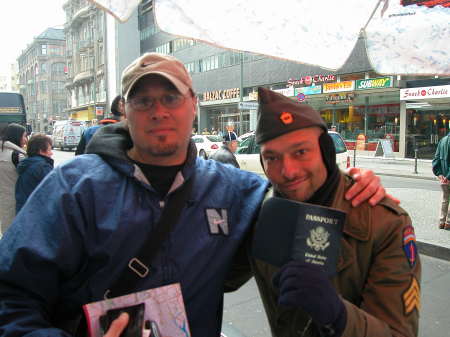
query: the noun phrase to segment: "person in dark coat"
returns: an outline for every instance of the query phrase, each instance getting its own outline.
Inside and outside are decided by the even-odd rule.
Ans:
[[[240,168],[240,166],[236,159],[234,154],[236,151],[238,146],[238,142],[236,134],[234,133],[225,134],[224,139],[223,146],[209,158],[226,164],[230,164],[237,168]]]
[[[112,117],[100,120],[98,125],[95,125],[88,128],[83,133],[79,143],[75,152],[75,155],[80,155],[85,153],[86,147],[90,140],[96,132],[100,127],[118,122],[124,119],[124,106],[123,97],[120,95],[116,96],[111,104],[111,111]]]
[[[27,151],[28,157],[19,162],[17,169],[18,177],[15,188],[16,208],[16,213],[18,213],[28,198],[34,190],[50,171],[53,169],[54,163],[53,159],[51,158],[53,154],[52,149],[52,142],[51,138],[43,134],[34,134],[28,142]]]
[[[439,141],[434,158],[432,162],[432,170],[434,174],[438,177],[442,191],[442,198],[439,223],[439,229],[450,230],[450,212],[449,208],[450,186],[450,157],[449,153],[450,143],[450,133]]]

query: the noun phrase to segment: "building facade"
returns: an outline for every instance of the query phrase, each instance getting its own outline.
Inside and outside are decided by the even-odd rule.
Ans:
[[[0,75],[0,92],[3,91],[10,91],[10,80],[8,76],[4,75]]]
[[[69,0],[64,3],[63,8],[66,14],[65,30],[67,47],[66,72],[67,73],[65,86],[67,98],[67,105],[66,114],[68,118],[83,121],[91,121],[101,119],[108,114],[107,81],[105,41],[106,31],[105,16],[105,12],[96,8],[92,3],[86,0]]]
[[[447,133],[450,125],[450,106],[448,98],[436,98],[425,108],[411,100],[401,100],[401,90],[418,85],[419,80],[425,81],[423,87],[430,87],[447,83],[449,79],[441,79],[434,76],[422,77],[377,74],[373,69],[367,56],[364,37],[360,37],[347,61],[339,70],[334,72],[315,66],[283,61],[254,54],[236,52],[168,34],[159,30],[154,20],[152,1],[146,0],[140,5],[138,14],[139,28],[140,54],[147,52],[157,52],[173,55],[183,62],[193,78],[194,88],[198,96],[199,106],[194,128],[199,132],[216,130],[223,131],[228,124],[234,124],[236,130],[241,134],[255,129],[257,113],[257,87],[261,86],[272,89],[312,107],[319,111],[329,127],[334,126],[343,136],[349,148],[367,151],[376,151],[384,139],[388,139],[394,156],[403,157],[414,157],[414,147],[419,147],[418,152],[419,158],[431,158],[440,138]]]
[[[52,28],[48,28],[34,39],[21,54],[18,58],[18,68],[19,86],[20,92],[24,97],[27,113],[27,121],[31,126],[33,131],[42,132],[46,133],[51,131],[52,121],[63,118],[66,107],[66,93],[64,88],[65,82],[65,38],[63,29]]]
[[[18,64],[16,63],[12,63],[10,66],[10,83],[11,91],[14,92],[19,92],[20,90],[19,83],[20,85],[19,81]]]

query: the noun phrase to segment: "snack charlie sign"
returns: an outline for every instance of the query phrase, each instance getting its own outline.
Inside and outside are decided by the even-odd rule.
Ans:
[[[400,100],[417,100],[437,98],[450,98],[450,85],[445,85],[443,86],[422,87],[414,88],[408,88],[400,90]]]

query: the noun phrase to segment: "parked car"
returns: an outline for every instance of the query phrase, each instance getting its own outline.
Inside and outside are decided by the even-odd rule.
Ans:
[[[192,138],[197,148],[198,156],[202,157],[206,159],[215,152],[222,146],[223,140],[220,136],[216,135],[193,135]]]
[[[253,134],[245,138],[240,144],[235,154],[241,169],[251,171],[263,175],[264,173],[260,162],[260,158],[259,154],[260,148],[256,143],[255,138],[255,134],[253,131]],[[335,146],[336,152],[336,161],[340,169],[344,169],[350,167],[350,159],[348,151],[343,139],[342,138],[339,133],[332,131],[327,131],[333,140]]]
[[[244,134],[238,137],[238,141],[241,142],[245,140],[247,138],[253,135],[254,133],[254,131],[250,131],[250,132]]]

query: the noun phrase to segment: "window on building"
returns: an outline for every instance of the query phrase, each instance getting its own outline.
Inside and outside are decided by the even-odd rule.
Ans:
[[[195,44],[194,40],[190,39],[178,38],[180,39],[175,39],[173,42],[173,47],[174,51],[175,51],[187,48],[192,46]]]
[[[189,73],[194,73],[195,71],[195,62],[192,62],[184,64]]]
[[[54,63],[51,65],[51,69],[53,73],[64,73],[65,68],[65,64],[61,62],[57,62],[59,63]]]
[[[41,67],[40,72],[43,74],[47,73],[47,63],[42,63],[40,67],[40,69]]]
[[[103,49],[103,45],[101,42],[98,46],[98,63],[99,65],[103,65],[105,62],[105,57]]]
[[[47,55],[47,46],[48,45],[45,44],[41,45],[41,55]]]
[[[172,41],[170,41],[158,47],[156,47],[156,51],[157,53],[166,54],[166,55],[171,54],[172,50]]]
[[[60,45],[49,45],[49,55],[60,56],[64,56],[64,47]]]
[[[40,86],[39,90],[41,94],[47,94],[48,90],[48,88],[47,81],[43,80],[45,81],[40,81]]]

